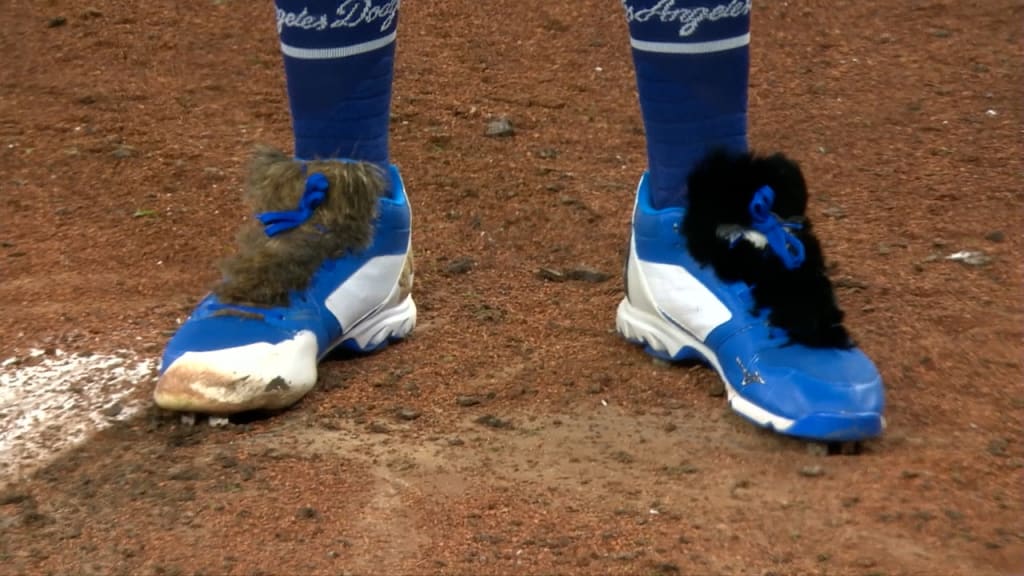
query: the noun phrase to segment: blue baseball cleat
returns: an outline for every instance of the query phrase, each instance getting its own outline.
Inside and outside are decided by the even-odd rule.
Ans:
[[[731,280],[727,281],[716,270],[717,261],[698,261],[683,228],[687,209],[675,207],[657,210],[651,207],[647,173],[639,183],[633,219],[631,244],[626,269],[626,296],[617,308],[617,331],[628,340],[643,346],[650,355],[671,361],[699,361],[714,367],[724,382],[730,407],[749,421],[782,434],[823,441],[858,441],[882,434],[884,398],[882,380],[872,361],[852,343],[838,323],[842,316],[837,307],[814,304],[829,303],[831,285],[815,270],[812,288],[795,286],[787,293],[789,283],[798,281],[805,250],[809,258],[820,248],[811,236],[795,234],[796,220],[782,220],[772,213],[771,191],[759,181],[743,198],[759,223],[752,224],[750,215],[712,228],[724,257],[734,250],[735,258],[720,269]],[[725,272],[738,261],[762,267],[756,273],[769,275],[754,283],[737,271]],[[817,327],[811,321],[822,307],[838,314],[827,326]],[[775,313],[802,304],[809,307],[805,316]],[[690,208],[695,208],[696,183],[691,177]],[[804,206],[797,198],[793,216],[801,216]],[[769,289],[774,281],[776,310],[769,306],[773,297]],[[699,252],[716,253],[703,245]]]
[[[273,151],[263,150],[254,163],[249,196],[257,211],[257,222],[242,231],[239,253],[224,263],[224,281],[202,301],[169,342],[164,352],[154,398],[158,406],[169,410],[225,415],[252,410],[273,410],[290,406],[310,391],[317,381],[317,364],[330,350],[341,348],[357,352],[372,352],[408,335],[414,328],[417,313],[411,294],[413,280],[410,207],[397,168],[381,169],[371,164],[342,161],[299,162]]]

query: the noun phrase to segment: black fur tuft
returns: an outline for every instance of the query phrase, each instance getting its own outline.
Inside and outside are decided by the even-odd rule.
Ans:
[[[781,154],[762,156],[715,151],[704,159],[694,170],[688,179],[688,207],[681,227],[692,255],[700,264],[712,266],[718,276],[728,282],[742,281],[752,286],[756,309],[770,309],[769,322],[786,330],[792,342],[814,347],[851,348],[854,344],[842,323],[844,314],[837,304],[832,285],[827,276],[821,246],[806,215],[807,187],[799,166]],[[792,232],[805,246],[804,264],[793,270],[787,269],[780,258],[769,248],[760,247],[742,233],[753,229],[749,206],[756,191],[767,184],[776,192],[772,212],[783,221],[799,222],[803,227]]]

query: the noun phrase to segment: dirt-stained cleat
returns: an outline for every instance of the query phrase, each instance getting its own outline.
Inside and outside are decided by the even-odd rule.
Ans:
[[[649,354],[672,361],[702,361],[715,368],[724,382],[729,403],[734,412],[759,425],[787,435],[832,442],[854,442],[882,434],[884,394],[881,377],[871,360],[856,347],[842,324],[842,315],[825,272],[820,247],[805,216],[807,191],[798,166],[781,156],[764,157],[719,153],[709,156],[689,177],[688,208],[653,209],[645,173],[638,187],[626,273],[627,293],[617,311],[617,329],[626,339],[644,346]]]
[[[317,364],[328,352],[339,347],[356,352],[372,352],[408,335],[416,324],[416,308],[411,295],[413,281],[410,208],[399,172],[393,165],[385,169],[369,163],[337,160],[299,162],[275,150],[261,149],[251,169],[248,198],[257,213],[255,221],[241,231],[239,251],[223,264],[223,280],[199,305],[171,339],[164,352],[154,398],[161,408],[223,416],[253,410],[276,410],[292,405],[308,393],[317,381]]]

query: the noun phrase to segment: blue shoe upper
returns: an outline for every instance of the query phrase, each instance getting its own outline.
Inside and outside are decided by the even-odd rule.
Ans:
[[[390,255],[404,255],[408,251],[411,228],[410,209],[400,175],[396,167],[388,166],[389,194],[379,199],[371,244],[364,250],[324,262],[303,291],[292,291],[289,297],[290,305],[285,307],[260,307],[224,304],[213,293],[204,298],[167,344],[161,361],[160,374],[184,353],[218,350],[262,342],[277,343],[291,338],[300,331],[307,330],[315,334],[321,356],[326,353],[348,327],[344,327],[324,304],[333,291],[373,258]]]
[[[741,282],[724,283],[709,266],[701,266],[690,255],[679,229],[684,213],[684,208],[675,207],[658,210],[652,209],[646,175],[639,186],[633,226],[636,257],[644,261],[680,266],[697,279],[729,310],[732,316],[709,332],[702,341],[711,351],[730,385],[743,399],[772,414],[794,421],[792,434],[820,437],[875,435],[881,431],[836,432],[835,416],[845,415],[857,420],[861,414],[868,422],[867,427],[880,427],[880,415],[885,405],[881,377],[871,360],[858,349],[835,349],[815,348],[789,343],[785,333],[769,324],[767,311],[756,312],[750,285]],[[686,327],[686,318],[666,318],[699,341],[699,337]]]

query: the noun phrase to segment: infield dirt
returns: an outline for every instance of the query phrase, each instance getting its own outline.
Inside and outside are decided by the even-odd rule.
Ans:
[[[15,473],[16,453],[6,453],[9,485],[0,492],[0,574],[714,574],[997,575],[1024,570],[1021,258],[1021,2],[763,1],[754,6],[750,138],[759,151],[782,150],[801,162],[811,187],[810,212],[829,257],[848,326],[884,374],[888,393],[888,433],[849,457],[756,429],[728,411],[717,378],[704,367],[659,365],[613,333],[634,188],[646,160],[622,7],[612,0],[570,2],[445,0],[402,5],[391,134],[393,159],[403,170],[414,208],[419,325],[412,339],[367,358],[333,358],[323,364],[318,389],[290,411],[215,428],[151,408],[152,374],[116,389],[67,386],[93,395],[72,404],[99,415],[101,432],[49,461],[32,452]],[[9,1],[2,8],[0,90],[0,361],[8,378],[58,357],[119,356],[132,366],[157,359],[165,341],[216,277],[215,261],[229,253],[245,211],[240,199],[246,161],[257,142],[290,149],[289,118],[271,3],[79,0]],[[13,427],[26,397],[8,384],[0,398],[0,426]],[[43,419],[33,430],[39,445],[67,437]],[[515,134],[488,138],[487,125],[507,118]],[[18,385],[48,387],[52,378]]]

